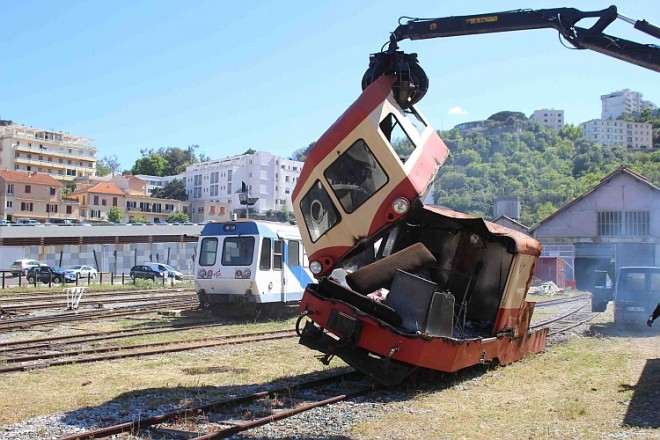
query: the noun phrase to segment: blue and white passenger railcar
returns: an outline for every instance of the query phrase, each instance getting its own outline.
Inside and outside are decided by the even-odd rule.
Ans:
[[[305,288],[312,278],[298,228],[294,225],[254,220],[243,220],[223,223],[209,223],[202,230],[198,243],[195,262],[195,287],[202,307],[223,311],[245,306],[246,310],[257,308],[262,304],[282,304],[300,301]]]

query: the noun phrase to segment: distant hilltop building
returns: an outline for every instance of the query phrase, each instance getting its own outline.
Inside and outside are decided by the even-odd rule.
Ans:
[[[529,119],[536,122],[545,127],[553,129],[558,132],[564,125],[564,110],[546,109],[542,109],[540,110],[535,110]]]
[[[651,102],[642,99],[642,94],[628,89],[624,89],[619,91],[614,92],[601,96],[602,108],[601,115],[601,119],[622,119],[624,115],[633,115],[641,112],[646,109],[656,110],[657,106]]]
[[[96,149],[92,145],[93,139],[70,134],[65,132],[41,129],[11,123],[0,126],[0,169],[47,174],[64,183],[72,183],[76,177],[85,177],[94,176],[96,172]]]
[[[456,125],[454,128],[458,130],[462,136],[463,136],[481,131],[485,129],[486,120],[479,120],[475,121],[466,122]]]
[[[653,144],[652,133],[652,124],[648,123],[639,123],[620,120],[602,119],[593,119],[585,122],[581,124],[584,138],[604,146],[614,146],[616,145],[633,149],[652,149]]]

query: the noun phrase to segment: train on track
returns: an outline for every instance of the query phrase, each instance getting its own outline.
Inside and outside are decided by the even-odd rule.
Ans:
[[[210,223],[204,226],[199,237],[195,258],[194,281],[201,308],[209,309],[220,314],[244,316],[251,316],[255,314],[275,312],[288,304],[295,304],[300,301],[306,285],[313,280],[298,228],[294,225],[247,219],[221,223]]]
[[[296,217],[316,282],[307,286],[300,304],[301,315],[296,325],[301,344],[323,353],[322,362],[327,363],[335,356],[386,385],[397,384],[418,370],[450,372],[488,361],[506,364],[545,349],[548,328],[529,329],[534,305],[525,299],[541,249],[540,243],[525,234],[441,207],[425,205],[425,198],[449,152],[443,141],[414,105],[425,95],[429,83],[414,54],[399,52],[397,42],[405,38],[416,39],[553,27],[574,47],[591,49],[658,71],[660,67],[658,47],[642,45],[602,34],[602,30],[617,17],[615,6],[602,11],[583,12],[573,9],[526,10],[439,19],[414,19],[400,26],[391,34],[389,49],[371,56],[369,68],[362,79],[363,93],[311,148],[292,197]],[[600,18],[588,31],[574,25],[584,17]],[[646,22],[638,22],[635,27],[652,35],[659,35],[658,29]],[[394,145],[412,146],[411,154],[400,158]]]

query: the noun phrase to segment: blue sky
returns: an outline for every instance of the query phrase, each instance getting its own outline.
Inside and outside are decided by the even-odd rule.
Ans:
[[[250,148],[287,156],[318,138],[361,92],[360,83],[371,53],[378,52],[396,26],[400,16],[433,18],[531,8],[575,7],[584,11],[607,8],[612,1],[578,1],[573,2],[472,0],[468,2],[432,1],[274,1],[232,2],[217,0],[41,0],[1,1],[4,19],[0,32],[0,118],[35,127],[63,131],[94,139],[98,159],[116,154],[123,170],[132,167],[141,149],[195,145],[213,159],[239,154]],[[461,122],[483,119],[501,110],[520,111],[529,116],[536,108],[564,109],[567,123],[577,123],[600,117],[600,95],[627,88],[643,93],[645,99],[660,105],[658,73],[590,51],[566,50],[553,29],[527,31],[401,42],[399,49],[417,54],[430,79],[430,89],[419,107],[436,129],[448,129]],[[660,25],[660,10],[650,1],[619,2],[619,14]],[[659,43],[619,20],[605,32],[642,43]]]

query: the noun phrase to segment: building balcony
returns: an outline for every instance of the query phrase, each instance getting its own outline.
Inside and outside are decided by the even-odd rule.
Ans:
[[[13,147],[15,151],[28,153],[33,154],[38,154],[49,155],[54,157],[63,158],[93,162],[95,163],[96,159],[95,150],[89,152],[94,155],[76,154],[66,152],[62,152],[51,149],[45,147],[22,145],[18,145],[14,144]]]

